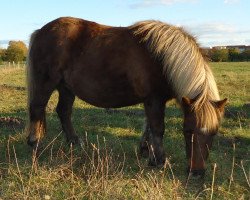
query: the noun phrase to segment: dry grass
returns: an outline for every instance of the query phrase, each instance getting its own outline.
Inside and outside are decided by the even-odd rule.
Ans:
[[[213,171],[211,180],[191,180],[187,183],[176,176],[169,158],[162,169],[155,169],[147,167],[143,161],[137,157],[136,161],[137,170],[130,169],[126,163],[130,156],[124,152],[120,155],[113,151],[112,144],[108,143],[104,137],[101,142],[98,136],[94,144],[85,135],[80,147],[65,146],[61,139],[61,133],[42,146],[43,148],[29,152],[30,156],[23,161],[19,158],[15,145],[16,141],[24,140],[23,135],[19,135],[19,137],[9,137],[6,147],[6,163],[2,163],[0,168],[1,196],[5,199],[160,199],[234,199],[239,198],[243,199],[248,198],[246,195],[250,188],[245,187],[245,192],[240,188],[241,195],[232,193],[232,187],[237,181],[234,174],[235,168],[240,168],[245,175],[245,180],[248,184],[250,174],[246,172],[243,161],[241,161],[241,166],[236,166],[233,160],[231,173],[226,175],[231,181],[223,187],[216,183],[218,178],[217,164],[214,163]],[[117,140],[117,144],[122,150],[122,146]]]
[[[176,199],[180,198],[181,193],[181,185],[180,181],[174,179],[172,172],[171,166],[167,161],[165,166],[156,172],[153,170],[143,169],[140,165],[140,170],[132,175],[128,175],[124,168],[126,160],[125,154],[121,155],[116,155],[106,144],[102,149],[98,147],[99,141],[97,138],[97,144],[90,143],[86,139],[83,145],[85,148],[76,149],[71,146],[64,148],[62,143],[57,148],[54,144],[60,142],[56,137],[45,147],[38,151],[34,150],[31,158],[26,161],[20,170],[18,155],[17,157],[15,146],[12,144],[13,138],[8,139],[7,150],[8,163],[4,163],[3,167],[1,167],[1,178],[2,188],[5,192],[1,191],[3,196],[7,199],[158,199],[171,198]],[[40,161],[39,158],[44,156],[48,157],[46,161]],[[141,162],[138,159],[138,164]]]

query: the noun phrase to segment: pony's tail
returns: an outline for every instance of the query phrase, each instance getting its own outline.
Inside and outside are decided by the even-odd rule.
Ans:
[[[26,78],[27,83],[27,87],[28,97],[27,101],[28,105],[28,111],[29,113],[30,104],[33,98],[33,93],[35,86],[33,75],[33,69],[32,54],[32,49],[33,43],[39,30],[37,30],[33,32],[30,38],[29,48],[28,50],[27,63],[26,74],[27,80]]]

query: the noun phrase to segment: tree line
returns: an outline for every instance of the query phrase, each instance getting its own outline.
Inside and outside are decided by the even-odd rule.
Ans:
[[[207,56],[210,61],[217,62],[235,62],[250,61],[250,50],[246,50],[241,52],[238,48],[220,49],[212,48],[214,49],[207,49],[203,50],[205,55]]]
[[[246,50],[242,52],[238,49],[236,48],[222,49],[218,49],[215,48],[211,49],[203,49],[204,54],[207,56],[210,61],[217,62],[233,62],[246,61],[250,61],[250,50]],[[11,62],[16,62],[26,61],[28,49],[25,43],[21,41],[10,41],[8,45],[7,49],[1,49],[0,47],[0,63],[4,61]]]

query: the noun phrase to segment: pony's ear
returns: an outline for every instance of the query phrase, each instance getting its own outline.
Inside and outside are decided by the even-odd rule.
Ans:
[[[224,108],[227,103],[228,99],[226,97],[225,99],[218,101],[214,102],[214,103],[218,109],[222,112],[224,111]]]
[[[185,106],[191,106],[191,105],[194,101],[194,100],[187,97],[182,97],[182,104]]]

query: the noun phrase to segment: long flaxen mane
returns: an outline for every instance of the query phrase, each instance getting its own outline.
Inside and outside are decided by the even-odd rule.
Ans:
[[[148,20],[150,21],[141,21],[129,27],[135,36],[140,38],[141,42],[146,44],[148,49],[156,59],[160,59],[163,66],[163,72],[167,79],[171,84],[176,95],[177,102],[181,103],[181,98],[185,96],[192,99],[197,98],[193,105],[193,109],[196,113],[198,121],[200,127],[204,128],[209,132],[218,126],[220,120],[220,116],[214,107],[213,102],[220,99],[217,87],[212,73],[200,50],[199,46],[194,38],[181,28],[177,27],[158,21]]]

